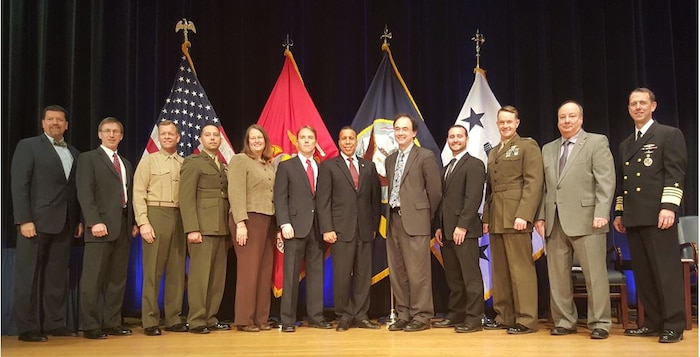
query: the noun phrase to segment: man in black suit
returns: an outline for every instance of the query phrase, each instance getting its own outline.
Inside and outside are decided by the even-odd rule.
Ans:
[[[303,126],[297,133],[297,143],[298,155],[280,163],[277,170],[273,194],[276,218],[281,229],[284,240],[283,293],[280,305],[282,332],[295,332],[295,326],[301,264],[305,259],[306,283],[306,297],[308,321],[309,326],[328,330],[333,326],[323,318],[323,271],[324,255],[323,242],[320,237],[316,220],[316,203],[315,190],[318,167],[313,157],[316,145],[316,130],[310,126]]]
[[[686,321],[684,313],[681,258],[678,246],[677,213],[682,199],[687,157],[686,147],[683,133],[676,128],[657,123],[651,117],[657,105],[653,91],[646,88],[636,88],[629,96],[628,111],[635,124],[635,134],[631,135],[620,144],[614,227],[617,231],[627,233],[637,291],[640,299],[645,308],[644,324],[638,328],[625,330],[625,336],[658,336],[661,343],[681,342]]]
[[[433,232],[431,224],[442,197],[442,192],[439,168],[432,152],[413,143],[418,129],[416,120],[405,114],[398,114],[393,123],[394,135],[399,149],[387,157],[385,164],[390,194],[389,203],[391,208],[388,223],[387,246],[387,255],[390,274],[390,282],[394,293],[398,320],[387,328],[391,331],[404,331],[408,332],[421,331],[430,328],[430,319],[434,314],[432,290],[430,239]]]
[[[38,136],[21,140],[16,147],[11,166],[11,185],[14,214],[14,221],[19,231],[16,248],[15,315],[20,340],[30,342],[47,342],[46,335],[61,336],[76,336],[66,328],[65,314],[66,310],[66,281],[72,238],[81,236],[83,227],[79,222],[80,215],[75,186],[75,161],[79,154],[78,150],[64,141],[64,134],[68,127],[67,111],[57,104],[44,108],[42,123],[43,133]],[[39,306],[43,306],[43,322],[39,317]]]
[[[469,155],[467,151],[468,132],[462,125],[454,125],[448,129],[447,141],[453,157],[443,171],[443,198],[437,213],[435,237],[442,247],[446,278],[450,292],[448,303],[449,312],[442,321],[434,322],[431,326],[441,328],[454,327],[456,332],[467,333],[479,331],[483,329],[481,320],[484,314],[483,283],[479,262],[480,251],[478,239],[482,234],[482,224],[478,211],[482,201],[485,178],[485,167],[482,161]]]
[[[367,313],[370,301],[369,296],[371,283],[372,245],[378,229],[381,205],[380,183],[374,163],[359,157],[355,154],[357,143],[356,131],[351,127],[347,126],[340,130],[338,144],[341,150],[340,155],[321,164],[319,170],[317,196],[319,229],[323,234],[323,240],[331,245],[333,273],[334,307],[340,320],[335,330],[340,332],[347,331],[354,320],[359,328],[379,329],[379,325],[369,320]]]
[[[127,270],[131,239],[138,234],[138,228],[134,223],[131,189],[133,171],[130,162],[117,153],[118,146],[123,137],[123,126],[116,118],[108,117],[101,121],[98,128],[98,135],[102,143],[100,147],[80,155],[78,162],[77,177],[78,197],[86,224],[83,269],[80,284],[80,315],[85,338],[102,339],[109,335],[131,335],[131,330],[121,325],[122,319],[121,311],[127,277]],[[101,304],[101,313],[97,310]]]

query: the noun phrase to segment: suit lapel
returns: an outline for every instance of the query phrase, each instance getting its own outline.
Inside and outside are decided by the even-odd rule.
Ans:
[[[49,152],[50,157],[53,164],[59,172],[64,173],[61,175],[65,180],[65,176],[61,158],[54,148],[51,142],[44,133],[40,135],[40,141],[44,151]],[[74,156],[74,162],[76,159]],[[76,165],[71,165],[74,166]],[[71,170],[72,172],[72,167]]]
[[[112,160],[104,150],[100,147],[99,147],[95,150],[99,150],[98,155],[103,163],[108,166],[109,170],[117,177],[121,180],[121,178],[117,172],[115,168]]]
[[[347,161],[340,154],[336,159],[336,164],[341,172],[342,172],[347,179],[350,185],[354,187],[354,184],[350,173],[349,168],[345,161]],[[359,170],[358,172],[358,177],[359,175]],[[359,167],[359,163],[358,161],[358,165]]]
[[[407,173],[410,169],[410,168],[417,159],[418,151],[417,147],[414,142],[414,144],[411,149],[407,159],[404,165],[403,172],[402,170],[401,185],[404,182],[407,175]]]
[[[561,175],[559,177],[559,183],[566,175],[572,166],[571,164],[582,150],[588,138],[587,133],[582,130],[578,137],[575,144],[572,148],[572,152],[567,159],[567,163],[564,168]],[[558,148],[562,147],[561,146],[561,138],[558,140],[559,144]],[[557,169],[558,167],[558,161],[557,163]]]
[[[467,160],[470,154],[466,153],[465,153],[460,160],[456,162],[444,185],[444,191],[446,191],[448,186],[450,185],[453,180],[454,175],[457,171],[457,170],[461,168]],[[449,166],[449,164],[445,168],[445,172],[443,172],[443,178],[446,172],[446,171]]]
[[[298,157],[294,157],[290,160],[295,160],[295,164],[293,162],[294,170],[297,170],[299,175],[300,175],[305,179],[301,180],[304,182],[308,189],[310,193],[314,193],[313,192],[311,188],[311,185],[307,177],[306,171],[299,157],[297,156]]]
[[[634,139],[635,133],[631,136],[625,151],[624,156],[624,161],[627,161],[643,147],[647,142],[653,138],[657,125],[655,121],[638,141]]]

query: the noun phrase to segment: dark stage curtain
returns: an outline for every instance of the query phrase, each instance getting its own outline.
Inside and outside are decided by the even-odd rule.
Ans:
[[[8,169],[17,140],[37,134],[42,107],[57,103],[70,110],[68,138],[81,152],[98,147],[97,124],[105,116],[117,116],[125,125],[125,136],[119,151],[137,164],[173,79],[179,59],[182,34],[173,32],[175,23],[184,16],[196,24],[197,34],[191,34],[193,60],[201,81],[235,148],[240,148],[245,127],[257,120],[283,64],[282,42],[288,33],[295,44],[292,49],[306,85],[332,135],[351,121],[382,58],[379,37],[386,23],[394,37],[391,42],[394,58],[436,141],[442,146],[447,128],[453,124],[473,81],[474,46],[470,39],[478,28],[486,37],[480,65],[488,71],[489,84],[501,104],[514,104],[521,112],[520,135],[533,137],[542,145],[558,136],[555,114],[558,104],[570,98],[581,102],[585,109],[585,130],[608,135],[615,155],[619,143],[633,131],[626,107],[628,94],[634,87],[647,86],[656,92],[658,104],[654,119],[683,129],[688,146],[689,160],[682,214],[697,214],[698,48],[697,0],[562,0],[456,0],[448,1],[416,0],[298,1],[288,0],[228,1],[160,0],[146,1],[2,0],[2,120],[1,124],[3,248],[14,248],[16,235],[12,217]],[[127,306],[140,306],[140,297],[133,294]],[[3,269],[2,280],[7,280],[13,269]]]

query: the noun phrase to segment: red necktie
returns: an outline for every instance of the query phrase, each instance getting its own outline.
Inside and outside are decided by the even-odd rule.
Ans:
[[[349,169],[356,191],[359,187],[359,176],[357,170],[354,165],[353,162],[354,157],[349,157],[348,159],[349,165]]]
[[[123,206],[126,204],[126,200],[124,196],[123,183],[122,179],[121,166],[118,157],[116,153],[114,153],[113,156],[113,165],[118,175],[121,185],[121,189],[120,189],[122,193],[121,205]]]
[[[308,177],[312,193],[315,193],[315,183],[313,167],[311,166],[311,162],[308,158],[306,161],[307,166],[306,170],[307,176]]]

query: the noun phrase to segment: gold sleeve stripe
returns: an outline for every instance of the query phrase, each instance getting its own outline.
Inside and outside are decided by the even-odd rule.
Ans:
[[[675,187],[664,187],[661,199],[661,203],[668,203],[676,205],[680,205],[683,194],[683,190],[679,188]]]
[[[624,211],[623,208],[623,196],[617,196],[616,198],[615,207],[614,211]]]

